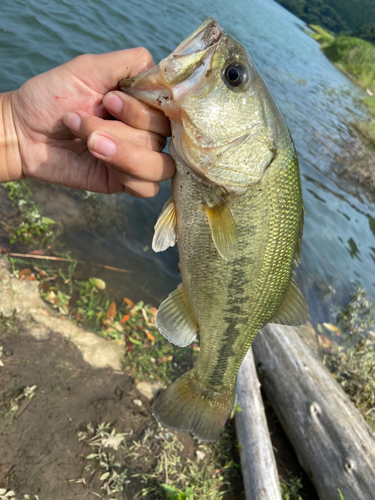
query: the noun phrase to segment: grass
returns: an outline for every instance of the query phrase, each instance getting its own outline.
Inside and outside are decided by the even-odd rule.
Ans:
[[[335,37],[323,28],[317,25],[309,25],[309,26],[313,31],[314,32],[306,31],[312,38],[313,38],[317,41],[324,47],[329,45],[334,42],[335,38]]]
[[[142,485],[139,492],[134,498],[160,498],[192,500],[198,498],[204,500],[221,498],[230,488],[229,476],[235,474],[240,478],[239,468],[231,459],[227,451],[233,441],[233,429],[226,429],[221,437],[215,444],[198,444],[194,459],[182,458],[184,446],[177,437],[176,433],[162,428],[159,424],[156,429],[147,429],[141,439],[133,440],[130,434],[118,433],[110,423],[93,424],[89,423],[85,430],[78,433],[78,439],[91,451],[86,457],[86,463],[82,477],[71,479],[72,483],[85,485],[95,477],[101,482],[101,492],[92,492],[101,499],[104,494],[114,500],[122,498],[122,492],[130,482],[135,480]],[[142,472],[145,463],[149,464],[150,470],[146,473]]]
[[[370,89],[370,91],[375,92],[375,46],[367,41],[352,37],[339,36],[328,45],[322,47],[324,54],[343,71],[351,76],[358,85],[365,89]]]
[[[319,26],[310,26],[315,32],[308,34],[321,44],[321,49],[328,59],[330,59],[335,65],[358,85],[368,92],[372,96],[375,94],[375,46],[367,41],[353,37],[339,36],[335,38],[323,28]],[[371,145],[375,146],[375,120],[371,120],[367,122],[358,122],[354,123],[354,127],[368,140]],[[369,97],[362,101],[368,108],[371,113],[375,116],[375,97]]]

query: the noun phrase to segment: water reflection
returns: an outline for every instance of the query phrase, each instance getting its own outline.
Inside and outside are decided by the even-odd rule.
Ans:
[[[54,1],[41,4],[32,0],[3,4],[0,22],[0,41],[2,48],[1,91],[10,90],[32,76],[82,53],[108,51],[140,45],[148,47],[157,62],[168,54],[208,15],[215,15],[228,33],[241,41],[249,50],[287,119],[300,159],[306,213],[301,265],[297,270],[297,279],[308,299],[313,318],[327,321],[332,303],[345,300],[353,286],[353,280],[364,287],[374,298],[375,244],[375,202],[371,192],[357,183],[361,181],[360,174],[352,167],[361,162],[363,173],[374,165],[374,154],[358,137],[350,124],[367,117],[367,112],[360,102],[364,95],[321,54],[317,43],[304,33],[304,24],[272,0],[240,0],[236,2],[209,0],[203,4],[199,1],[165,0],[161,6],[150,0],[125,2],[117,0],[104,4],[95,0],[85,0],[81,2]],[[163,205],[169,196],[169,184],[165,183],[156,199],[144,201],[121,195],[111,196],[87,196],[66,189],[33,183],[37,200],[50,216],[65,223],[64,243],[75,257],[133,270],[133,274],[125,276],[101,271],[101,275],[117,293],[149,301],[156,305],[180,280],[177,270],[178,255],[175,248],[155,255],[150,248],[154,224]],[[97,270],[91,269],[88,273],[97,274]]]

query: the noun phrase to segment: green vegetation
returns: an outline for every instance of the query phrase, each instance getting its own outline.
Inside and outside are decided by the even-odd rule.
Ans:
[[[368,299],[364,290],[358,287],[349,302],[336,314],[336,320],[337,326],[335,334],[341,341],[341,345],[332,344],[330,352],[324,356],[324,362],[356,406],[364,416],[371,428],[375,431],[375,312],[374,305]]]
[[[371,97],[375,94],[375,46],[367,41],[352,37],[346,36],[338,36],[337,39],[320,26],[315,25],[311,25],[313,32],[308,34],[321,44],[321,49],[326,56],[343,72],[358,85],[368,92],[372,96],[362,100],[367,107],[375,117],[375,97]],[[375,146],[375,120],[371,120],[367,122],[354,122],[354,127],[367,139],[369,143]]]
[[[366,40],[375,44],[375,5],[366,0],[335,0],[276,0],[283,6],[294,14],[308,24],[319,25],[336,34],[342,34],[346,36],[352,36]]]
[[[39,210],[35,205],[31,198],[31,193],[26,183],[9,182],[2,185],[8,190],[8,197],[12,202],[14,206],[18,206],[20,211],[21,223],[17,228],[13,228],[13,235],[9,243],[21,242],[31,246],[37,244],[44,247],[50,246],[62,230],[62,226],[49,218],[42,216]]]
[[[335,39],[329,45],[322,47],[324,54],[344,72],[350,75],[358,85],[364,88],[375,92],[375,46],[368,42],[352,37],[340,36]]]
[[[288,480],[280,480],[280,484],[282,497],[283,500],[303,500],[303,487],[301,479],[297,477],[294,477],[290,472]]]

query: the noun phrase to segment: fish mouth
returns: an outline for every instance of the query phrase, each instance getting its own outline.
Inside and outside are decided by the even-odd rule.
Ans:
[[[208,17],[198,28],[175,49],[168,57],[164,59],[156,66],[134,77],[120,81],[118,89],[153,107],[160,109],[170,118],[180,122],[181,116],[178,107],[178,102],[187,94],[193,91],[199,86],[203,76],[210,69],[212,56],[221,42],[223,31],[216,19]]]

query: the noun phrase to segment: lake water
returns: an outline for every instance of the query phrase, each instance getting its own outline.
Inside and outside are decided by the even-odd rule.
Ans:
[[[301,264],[297,271],[297,278],[308,300],[313,321],[330,321],[330,310],[344,301],[357,282],[375,298],[375,202],[367,193],[338,174],[347,161],[357,161],[353,150],[360,141],[351,126],[352,122],[369,116],[360,101],[365,95],[331,64],[320,52],[318,44],[303,31],[304,24],[272,0],[201,1],[163,0],[158,2],[147,0],[141,2],[118,0],[107,2],[96,0],[69,1],[65,0],[17,0],[10,2],[0,1],[0,92],[15,89],[27,79],[83,53],[99,53],[142,45],[148,48],[157,62],[168,54],[209,15],[215,16],[227,32],[246,46],[284,113],[299,153],[305,209],[306,213]],[[132,274],[126,275],[92,269],[91,273],[104,278],[117,294],[137,300],[143,299],[157,305],[179,282],[177,249],[172,249],[157,255],[151,249],[153,226],[164,203],[169,197],[169,185],[167,181],[156,198],[149,200],[137,200],[125,195],[106,196],[81,193],[63,188],[33,183],[33,190],[36,198],[46,214],[65,223],[64,242],[75,258],[133,270]]]

